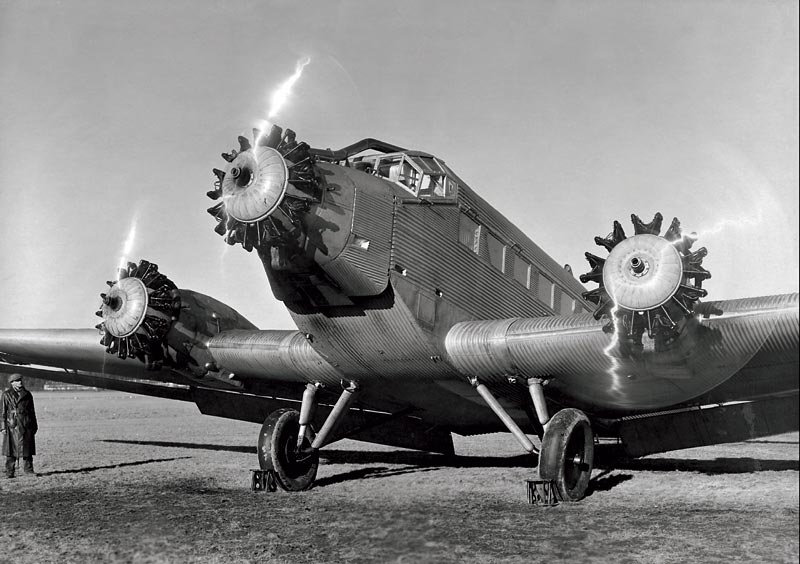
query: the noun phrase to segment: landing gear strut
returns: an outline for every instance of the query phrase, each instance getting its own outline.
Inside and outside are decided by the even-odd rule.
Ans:
[[[539,475],[541,479],[554,482],[563,501],[577,501],[583,498],[587,489],[592,469],[594,444],[593,433],[588,419],[584,413],[577,409],[567,408],[557,412],[548,422],[543,436],[539,462]]]
[[[300,418],[298,411],[288,408],[284,408],[275,411],[267,417],[260,431],[258,442],[258,457],[260,468],[264,470],[272,470],[275,474],[278,484],[286,491],[302,491],[310,488],[315,480],[319,463],[319,454],[317,450],[312,450],[311,445],[307,438],[298,441],[300,426],[299,422]]]

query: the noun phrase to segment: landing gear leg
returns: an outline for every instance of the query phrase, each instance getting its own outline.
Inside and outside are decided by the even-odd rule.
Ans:
[[[562,499],[566,501],[577,501],[583,498],[587,489],[592,469],[594,442],[593,434],[589,420],[582,411],[570,407],[559,411],[548,421],[542,441],[542,446],[539,461],[539,477],[554,482]]]
[[[336,403],[323,424],[321,429],[314,439],[312,446],[315,450],[321,448],[330,442],[336,428],[341,421],[358,392],[358,385],[354,382],[346,382],[342,381],[343,391]]]
[[[258,441],[258,456],[259,464],[262,470],[273,470],[278,484],[283,489],[289,491],[302,491],[310,488],[315,480],[319,463],[319,455],[317,451],[312,449],[307,437],[302,439],[298,449],[299,421],[299,414],[295,409],[286,408],[275,411],[267,417],[261,429]]]
[[[304,441],[308,433],[313,416],[316,409],[316,392],[322,385],[315,383],[308,383],[304,392],[299,417],[299,429],[297,439],[297,450],[301,449]]]

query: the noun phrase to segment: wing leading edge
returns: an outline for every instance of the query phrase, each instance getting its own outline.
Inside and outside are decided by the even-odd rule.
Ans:
[[[588,315],[464,322],[455,325],[445,338],[449,360],[464,374],[477,377],[488,384],[503,384],[511,375],[547,380],[548,396],[569,405],[580,406],[589,413],[617,416],[663,409],[683,403],[714,390],[740,372],[748,372],[751,378],[762,378],[765,383],[760,393],[750,387],[748,394],[766,395],[798,389],[798,298],[795,294],[704,303],[699,309],[706,314],[696,316],[680,338],[666,348],[623,351],[613,335],[603,331],[603,323]],[[726,401],[739,399],[732,388]],[[766,378],[768,372],[781,377]]]

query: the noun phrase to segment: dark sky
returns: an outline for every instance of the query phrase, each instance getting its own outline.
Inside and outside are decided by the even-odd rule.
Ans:
[[[585,272],[584,250],[596,252],[592,237],[608,233],[615,218],[628,225],[629,214],[678,216],[708,250],[710,300],[798,290],[798,4],[790,1],[601,2],[207,2],[0,1],[0,210],[0,327],[88,327],[94,325],[99,293],[113,275],[132,225],[136,227],[129,259],[148,258],[180,285],[223,300],[263,328],[292,328],[291,319],[272,297],[258,258],[238,248],[230,248],[214,233],[205,192],[213,186],[212,168],[224,164],[219,155],[267,114],[270,95],[306,56],[311,60],[276,120],[313,146],[338,148],[368,136],[439,155],[469,184],[517,224],[558,261]]]

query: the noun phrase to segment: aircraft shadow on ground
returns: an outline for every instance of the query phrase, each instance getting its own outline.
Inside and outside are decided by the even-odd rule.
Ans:
[[[633,474],[611,474],[612,469],[607,469],[594,476],[590,481],[586,493],[586,497],[590,496],[594,493],[608,491],[620,484],[634,478]]]
[[[124,467],[144,465],[161,462],[166,462],[191,458],[187,456],[153,459],[98,466],[92,466],[74,469],[58,470],[46,472],[37,472],[37,476],[48,476],[65,474],[86,473],[107,469],[115,469]]]
[[[747,457],[728,458],[724,457],[707,460],[667,458],[626,459],[602,463],[596,466],[600,468],[611,468],[619,470],[648,471],[672,471],[697,472],[710,475],[747,473],[767,471],[800,471],[800,461],[796,460],[772,459],[759,459]]]
[[[796,445],[800,444],[800,441],[785,440],[755,439],[744,441],[749,444],[789,444]]]
[[[320,456],[327,464],[395,464],[412,465],[422,467],[438,466],[461,467],[525,467],[535,463],[535,456],[521,455],[506,457],[464,456],[449,456],[440,454],[412,451],[395,451],[379,452],[326,449],[320,451]],[[119,439],[105,439],[99,442],[175,448],[235,452],[257,454],[256,447],[245,446],[162,441],[125,440]]]
[[[325,464],[382,465],[402,465],[404,468],[389,468],[385,466],[358,469],[318,480],[316,486],[321,487],[351,480],[379,478],[449,468],[534,468],[537,462],[536,455],[494,456],[469,456],[449,455],[412,451],[366,451],[326,449],[320,452],[320,457]],[[762,459],[746,457],[708,459],[647,458],[633,459],[618,458],[612,454],[613,450],[600,447],[596,451],[595,468],[606,471],[593,478],[589,491],[605,491],[631,478],[630,474],[607,475],[611,470],[628,471],[684,471],[708,474],[733,474],[766,471],[800,470],[800,460]],[[164,447],[234,452],[256,454],[256,448],[246,446],[160,441],[119,440],[110,439],[103,442]]]
[[[124,440],[120,439],[104,439],[99,442],[110,443],[151,446],[171,448],[177,448],[201,450],[222,451],[257,454],[257,449],[253,446],[221,445],[217,444],[190,443],[182,442],[160,441]]]

